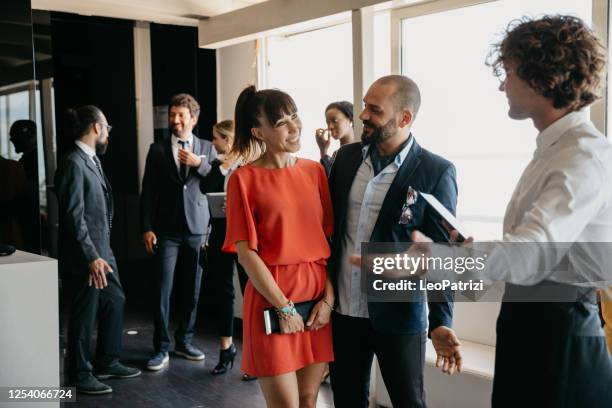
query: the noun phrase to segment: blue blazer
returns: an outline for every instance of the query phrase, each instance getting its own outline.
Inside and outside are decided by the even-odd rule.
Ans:
[[[369,242],[411,242],[410,234],[415,230],[419,230],[428,236],[435,242],[446,242],[450,239],[447,232],[440,224],[439,219],[421,197],[411,208],[414,218],[407,224],[398,223],[405,200],[409,186],[418,191],[433,194],[452,214],[456,212],[457,193],[456,170],[451,162],[420,147],[415,140],[386,195]],[[328,263],[328,271],[338,297],[337,289],[342,237],[346,230],[346,221],[348,197],[356,174],[363,160],[361,143],[353,143],[341,147],[337,154],[330,173],[329,182],[334,211],[334,234],[332,238],[332,255]],[[416,334],[425,331],[427,324],[425,301],[401,303],[368,302],[368,312],[373,329],[379,332],[389,334]],[[428,298],[440,301],[429,301],[429,332],[441,325],[451,327],[453,310],[454,293],[450,291],[428,293]]]
[[[206,176],[211,169],[211,164],[217,156],[216,152],[211,142],[194,136],[193,154],[206,156],[198,168],[190,168],[187,180],[181,178],[173,156],[170,138],[151,144],[146,160],[145,171],[142,184],[141,205],[141,216],[142,232],[153,231],[157,234],[165,235],[179,233],[184,219],[190,233],[196,235],[204,235],[207,231],[210,216],[207,199],[200,189],[201,180]]]

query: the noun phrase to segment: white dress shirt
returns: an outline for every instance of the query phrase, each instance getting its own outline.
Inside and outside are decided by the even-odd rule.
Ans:
[[[180,139],[172,133],[171,140],[171,144],[173,156],[176,164],[177,168],[180,172],[180,164],[178,155],[178,151],[182,148],[179,144],[179,140],[184,140],[186,139]],[[187,141],[188,141],[188,146],[185,147],[185,150],[191,151],[192,153],[193,149],[193,138],[194,138],[193,134],[190,134],[186,140]]]
[[[410,140],[406,145],[397,155],[394,160],[375,176],[368,145],[364,146],[362,152],[364,159],[355,177],[348,197],[346,228],[342,238],[339,275],[338,276],[338,304],[337,313],[354,317],[369,318],[368,311],[367,298],[362,294],[366,292],[362,285],[362,276],[359,267],[352,266],[348,260],[350,254],[361,254],[361,243],[369,241],[385,197],[400,168],[407,156],[413,144],[414,138],[410,136]]]
[[[521,250],[511,250],[498,243],[474,243],[473,250],[485,251],[488,256],[485,272],[485,282],[503,281],[521,285],[534,285],[544,280],[581,286],[606,286],[612,283],[612,265],[602,265],[599,261],[612,259],[612,254],[601,254],[604,245],[591,243],[612,243],[612,143],[596,129],[583,111],[570,113],[553,123],[537,136],[537,147],[531,161],[525,169],[508,204],[503,225],[503,243],[534,243],[520,246]],[[559,245],[552,251],[547,243],[578,243],[587,243],[573,246],[580,249],[568,251],[569,245]]]
[[[92,161],[95,165],[96,164],[94,158],[93,158],[96,154],[95,150],[85,143],[79,140],[76,140],[75,143]]]

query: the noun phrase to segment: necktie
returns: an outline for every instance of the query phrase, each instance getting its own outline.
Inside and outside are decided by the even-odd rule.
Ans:
[[[105,191],[105,195],[108,212],[107,213],[108,221],[109,225],[109,229],[112,229],[112,207],[110,203],[111,198],[109,193],[106,189]],[[92,157],[99,173],[103,184],[108,188],[106,181],[99,158],[96,155],[92,156]]]
[[[181,162],[180,165],[180,174],[181,178],[185,181],[188,177],[188,166]],[[179,140],[178,142],[183,150],[187,149],[189,145],[189,141],[187,141]]]
[[[92,156],[94,162],[98,171],[102,181],[105,182],[104,174],[103,173],[100,160],[99,159],[95,154],[94,156]]]

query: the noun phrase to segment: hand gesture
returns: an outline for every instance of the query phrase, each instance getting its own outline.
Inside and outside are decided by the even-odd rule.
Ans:
[[[300,314],[296,313],[295,315],[291,316],[287,319],[279,319],[280,323],[280,334],[288,334],[300,332],[304,332],[304,323],[302,318]]]
[[[157,240],[156,235],[153,231],[148,231],[143,234],[143,241],[145,246],[145,250],[151,255],[155,253],[155,245],[157,244]]]
[[[331,139],[329,136],[328,129],[324,129],[320,128],[316,129],[315,136],[316,142],[320,150],[322,156],[327,154],[328,151],[331,144]],[[326,132],[328,133],[326,137]]]
[[[315,304],[307,320],[306,324],[307,330],[317,330],[323,327],[329,323],[332,309],[323,299]],[[331,301],[327,303],[332,304]]]
[[[454,331],[446,326],[439,326],[431,332],[431,340],[437,355],[436,363],[436,367],[440,367],[444,373],[451,375],[455,372],[455,368],[458,372],[462,372],[462,357],[460,351],[460,343]]]
[[[430,238],[418,231],[413,231],[411,235],[413,242],[405,253],[409,257],[413,258],[426,257],[430,256],[432,240]],[[418,277],[423,275],[427,272],[425,263],[418,263],[419,267],[415,269],[409,268],[395,269],[385,269],[384,276],[388,278]],[[360,254],[356,253],[350,255],[348,261],[353,266],[361,268],[362,258]],[[390,255],[386,254],[376,254],[370,253],[366,259],[365,265],[372,265],[372,259],[380,256],[385,257]]]
[[[112,269],[106,261],[101,258],[98,258],[89,264],[89,278],[88,285],[91,286],[93,285],[96,289],[103,289],[108,285],[106,277],[106,273],[113,273]]]
[[[458,231],[450,226],[450,224],[444,220],[442,220],[441,225],[446,229],[449,234],[449,242],[456,243],[469,244],[473,242],[475,238],[471,237],[467,237],[464,239]]]
[[[200,166],[202,159],[201,157],[188,150],[184,149],[178,149],[178,158],[180,163],[185,165],[189,167],[193,167],[196,168]]]

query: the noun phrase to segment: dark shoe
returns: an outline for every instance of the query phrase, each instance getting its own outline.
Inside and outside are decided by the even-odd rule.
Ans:
[[[182,346],[177,346],[174,353],[187,359],[196,361],[203,360],[205,357],[204,353],[195,347],[191,344],[187,344]]]
[[[113,378],[131,378],[136,377],[141,375],[141,371],[139,369],[131,367],[127,367],[118,362],[108,367],[102,368],[96,371],[94,375],[99,379],[103,380]]]
[[[147,369],[153,371],[157,371],[161,369],[169,363],[169,356],[167,352],[158,352],[151,357],[147,363]]]
[[[212,371],[212,374],[215,375],[222,374],[226,372],[229,365],[230,370],[233,366],[234,360],[237,354],[237,348],[232,343],[229,348],[220,351],[219,361]]]
[[[93,375],[90,375],[85,378],[81,380],[76,383],[76,391],[79,393],[94,395],[98,395],[112,393],[112,388],[109,386],[98,381]]]
[[[244,373],[242,376],[241,380],[244,381],[252,381],[257,380],[257,378],[256,376],[252,376],[248,374]]]

